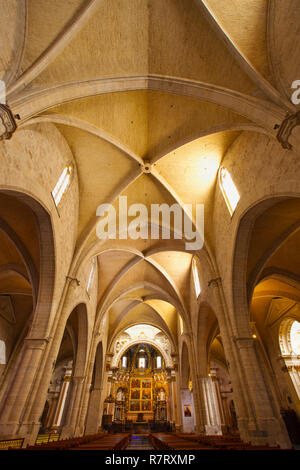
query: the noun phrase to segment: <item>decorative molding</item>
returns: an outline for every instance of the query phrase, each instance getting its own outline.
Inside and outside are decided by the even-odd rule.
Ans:
[[[31,349],[39,349],[44,350],[44,349],[50,340],[47,338],[28,338],[30,337],[24,339],[24,341],[26,341],[27,346]]]
[[[233,340],[237,345],[240,348],[238,349],[247,348],[252,348],[254,343],[254,338],[252,337],[237,337],[233,336]]]
[[[66,276],[66,280],[71,281],[69,282],[75,281],[78,287],[79,285],[80,287],[80,282],[77,278],[69,277],[71,276]]]
[[[8,295],[0,295],[0,316],[5,319],[8,323],[12,324],[16,324],[16,320],[13,306],[11,301],[11,297]]]
[[[288,140],[293,130],[296,126],[300,125],[300,111],[299,111],[294,114],[287,115],[287,117],[282,121],[281,125],[275,124],[274,129],[279,129],[276,136],[278,140],[284,149],[292,150],[292,144],[289,143]]]
[[[2,104],[0,102],[0,141],[2,140],[6,140],[10,139],[17,128],[17,123],[16,125],[15,117],[19,118],[19,116],[18,115],[14,116],[8,105]]]
[[[211,279],[208,283],[208,287],[217,287],[221,284],[222,280],[221,277],[216,277],[218,278]]]

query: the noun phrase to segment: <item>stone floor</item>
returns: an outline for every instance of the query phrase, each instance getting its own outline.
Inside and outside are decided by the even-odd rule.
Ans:
[[[148,437],[148,435],[144,435],[141,434],[137,435],[132,435],[131,441],[126,449],[127,450],[150,450],[154,449]]]

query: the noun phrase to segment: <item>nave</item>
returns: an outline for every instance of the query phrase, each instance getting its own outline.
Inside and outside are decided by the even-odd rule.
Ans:
[[[0,448],[38,446],[69,448],[92,445],[92,439],[104,448],[134,446],[131,436],[148,435],[152,446],[201,446],[216,450],[228,446],[291,449],[300,445],[300,0],[1,0],[0,38]]]

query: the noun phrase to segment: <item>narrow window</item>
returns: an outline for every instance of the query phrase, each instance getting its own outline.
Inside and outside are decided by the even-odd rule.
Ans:
[[[6,346],[4,341],[2,340],[0,340],[0,364],[5,365],[6,363]]]
[[[199,274],[196,259],[194,258],[192,262],[192,268],[194,283],[195,291],[197,299],[198,298],[200,294],[201,290],[199,276]]]
[[[240,197],[240,196],[234,183],[229,172],[224,168],[220,168],[219,175],[219,184],[224,198],[229,211],[231,216],[233,214],[236,207],[239,201]]]
[[[61,200],[63,195],[66,191],[70,183],[71,179],[71,175],[73,170],[72,165],[67,165],[63,171],[52,192],[52,195],[54,199],[56,206],[58,206]]]
[[[93,258],[92,263],[92,264],[91,268],[87,285],[87,289],[86,289],[88,294],[89,294],[93,283],[95,271],[96,265],[95,258]]]
[[[159,370],[162,366],[161,356],[157,356],[157,367]]]
[[[293,353],[297,355],[300,355],[300,324],[298,321],[294,321],[292,325],[290,330],[290,334],[291,348]]]
[[[145,358],[139,358],[139,368],[145,368]]]
[[[128,357],[124,356],[122,358],[122,368],[126,368],[127,366],[127,358]]]
[[[179,314],[179,324],[180,334],[183,334],[183,322],[181,317],[179,313],[178,316]]]

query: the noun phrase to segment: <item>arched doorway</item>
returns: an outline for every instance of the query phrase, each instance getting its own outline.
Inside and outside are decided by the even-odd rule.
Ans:
[[[236,241],[233,271],[233,292],[234,310],[238,313],[233,320],[236,338],[241,359],[238,365],[245,377],[244,384],[248,418],[251,428],[255,424],[258,433],[264,434],[269,437],[270,442],[276,442],[283,446],[289,446],[290,442],[282,418],[282,409],[288,406],[285,396],[287,381],[282,369],[285,364],[279,345],[279,326],[292,304],[299,301],[299,239],[300,235],[299,222],[300,198],[279,196],[263,200],[249,210],[241,219]],[[299,400],[297,396],[294,405],[299,408]],[[249,436],[253,436],[253,429],[248,429]],[[256,394],[259,386],[261,391],[260,395]],[[251,402],[251,408],[247,405]]]
[[[39,367],[43,351],[47,344],[46,336],[51,313],[55,271],[54,267],[55,263],[53,234],[50,216],[38,201],[27,195],[16,191],[2,190],[0,194],[0,303],[1,307],[0,322],[0,390],[1,405],[0,412],[0,434],[8,435],[25,434],[32,431],[32,422],[29,429],[27,424],[22,425],[22,420],[28,422],[26,414],[30,408],[25,409],[26,402],[31,399],[34,379],[39,373]],[[10,422],[17,423],[12,426],[6,424]],[[35,421],[34,425],[39,426]]]
[[[76,428],[79,424],[80,412],[80,404],[83,381],[83,375],[86,361],[87,349],[87,317],[86,306],[83,304],[78,304],[72,311],[67,320],[49,387],[46,400],[51,403],[48,414],[46,418],[46,426],[49,431],[61,433],[63,437],[67,437],[69,434],[76,433]]]

